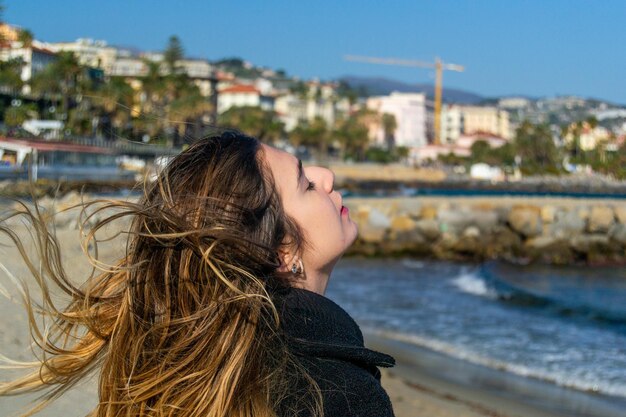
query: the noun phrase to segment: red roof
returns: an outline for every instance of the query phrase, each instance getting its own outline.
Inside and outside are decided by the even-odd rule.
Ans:
[[[260,96],[260,92],[255,86],[251,85],[234,85],[223,89],[218,92],[221,94],[228,93],[251,94],[259,94]]]

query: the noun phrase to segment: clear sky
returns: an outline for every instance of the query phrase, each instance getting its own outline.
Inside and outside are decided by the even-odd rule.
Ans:
[[[444,72],[444,86],[463,89],[487,96],[514,94],[545,96],[570,94],[603,99],[626,105],[626,0],[473,0],[405,0],[374,1],[366,0],[261,0],[253,1],[169,0],[5,0],[4,20],[29,29],[42,41],[66,41],[84,37],[106,40],[110,44],[134,46],[144,50],[162,50],[171,34],[179,35],[188,56],[216,59],[237,55],[258,65],[285,69],[289,74],[307,78],[333,79],[347,74],[363,76],[381,76],[412,83],[434,83],[434,71],[427,69],[395,67],[343,61],[344,54],[364,55],[433,61],[437,55],[447,62],[465,65],[466,72]]]

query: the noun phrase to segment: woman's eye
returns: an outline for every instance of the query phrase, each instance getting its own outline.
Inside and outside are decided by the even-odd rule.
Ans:
[[[314,190],[315,188],[315,183],[311,181],[309,181],[309,184],[307,188],[307,191]]]

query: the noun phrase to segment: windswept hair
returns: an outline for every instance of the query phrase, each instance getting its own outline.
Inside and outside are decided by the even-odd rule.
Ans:
[[[45,390],[42,400],[22,416],[32,415],[89,375],[99,373],[99,404],[88,416],[99,417],[171,416],[208,417],[239,416],[254,417],[276,416],[279,409],[297,414],[299,403],[287,400],[298,378],[304,378],[310,389],[304,405],[314,415],[322,414],[320,389],[287,348],[280,330],[280,321],[269,290],[292,285],[290,277],[279,273],[278,247],[289,245],[299,252],[309,245],[295,221],[284,213],[276,186],[257,139],[232,131],[199,140],[171,160],[152,184],[146,185],[138,202],[98,198],[69,208],[81,207],[81,244],[93,267],[93,273],[77,287],[67,275],[61,261],[60,246],[48,215],[35,204],[33,209],[24,203],[0,220],[0,230],[15,243],[44,297],[38,304],[23,290],[32,338],[44,354],[43,359],[30,363],[33,372],[0,385],[0,396]],[[98,230],[129,215],[125,255],[111,266],[97,260]],[[33,262],[18,234],[8,226],[8,218],[16,216],[26,219],[34,236],[38,260]],[[72,299],[66,307],[57,308],[50,295],[49,285],[57,287]],[[86,224],[99,216],[99,220],[88,229]],[[37,319],[48,322],[44,331]],[[281,404],[297,404],[283,409]]]

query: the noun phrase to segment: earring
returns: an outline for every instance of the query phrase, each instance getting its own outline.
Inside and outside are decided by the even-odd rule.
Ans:
[[[298,274],[298,268],[297,264],[295,263],[292,264],[291,272],[294,274]],[[303,263],[301,259],[298,260],[300,268],[300,272],[299,273],[302,274],[304,273],[304,268]]]

